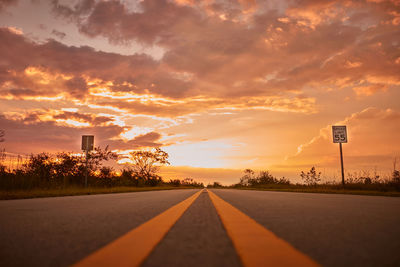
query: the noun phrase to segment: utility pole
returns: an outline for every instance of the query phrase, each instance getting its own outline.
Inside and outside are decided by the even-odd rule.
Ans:
[[[341,168],[342,183],[343,187],[345,185],[344,172],[343,156],[342,147],[342,143],[339,143],[340,148],[340,152]]]
[[[85,188],[87,188],[88,171],[88,150],[86,150],[85,153],[86,165],[85,163],[86,168],[85,175]]]
[[[94,136],[92,135],[83,135],[82,138],[82,150],[85,151],[85,161],[86,159],[85,165],[86,169],[85,176],[85,188],[87,188],[88,184],[88,163],[89,151],[92,151],[94,148]]]

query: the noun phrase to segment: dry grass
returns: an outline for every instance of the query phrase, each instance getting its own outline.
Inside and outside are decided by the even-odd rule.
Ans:
[[[107,188],[91,187],[87,188],[77,187],[72,187],[61,189],[43,189],[21,190],[0,190],[0,200],[13,199],[24,199],[28,198],[51,197],[67,196],[84,195],[102,194],[119,193],[134,192],[149,191],[166,190],[181,189],[191,189],[195,187],[189,187],[159,186],[153,187],[113,187]]]
[[[313,193],[336,194],[345,194],[360,195],[381,196],[400,197],[400,192],[393,191],[389,191],[365,190],[340,189],[322,188],[289,188],[291,187],[283,188],[285,187],[277,188],[272,188],[252,187],[236,187],[235,189],[247,190],[270,191],[288,192],[309,193]]]

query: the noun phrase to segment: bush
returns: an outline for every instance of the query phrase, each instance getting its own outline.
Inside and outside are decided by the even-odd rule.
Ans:
[[[313,166],[310,170],[309,172],[305,173],[302,171],[300,174],[301,179],[305,182],[305,184],[313,186],[317,185],[321,180],[320,178],[321,174],[321,172],[317,173],[315,167]]]
[[[290,185],[290,181],[284,177],[280,178],[279,180],[275,177],[268,171],[260,171],[258,175],[256,175],[254,171],[250,169],[246,169],[245,171],[244,169],[244,176],[241,177],[240,180],[239,184],[236,186],[244,186],[257,187],[269,185],[275,185],[279,184],[286,185]]]

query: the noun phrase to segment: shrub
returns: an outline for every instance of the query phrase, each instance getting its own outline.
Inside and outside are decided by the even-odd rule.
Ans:
[[[309,172],[305,173],[302,171],[300,174],[301,179],[308,185],[310,185],[314,186],[318,184],[321,180],[320,178],[321,174],[321,172],[317,173],[315,167],[313,166],[310,170]]]
[[[290,185],[290,181],[284,177],[280,178],[279,180],[275,177],[268,171],[260,171],[257,176],[254,171],[250,169],[246,169],[244,172],[244,176],[242,176],[238,185],[236,186],[250,186],[252,187],[257,186],[261,186],[277,184],[281,184]]]
[[[171,179],[169,182],[170,185],[175,186],[180,186],[181,185],[181,181],[178,179]]]

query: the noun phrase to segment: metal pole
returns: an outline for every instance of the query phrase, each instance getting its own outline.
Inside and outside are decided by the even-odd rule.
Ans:
[[[88,171],[88,150],[86,150],[86,165],[85,180],[85,187],[87,188]]]
[[[340,145],[340,151],[341,167],[342,183],[343,187],[345,185],[344,174],[343,159],[342,144],[343,143],[339,143]]]

